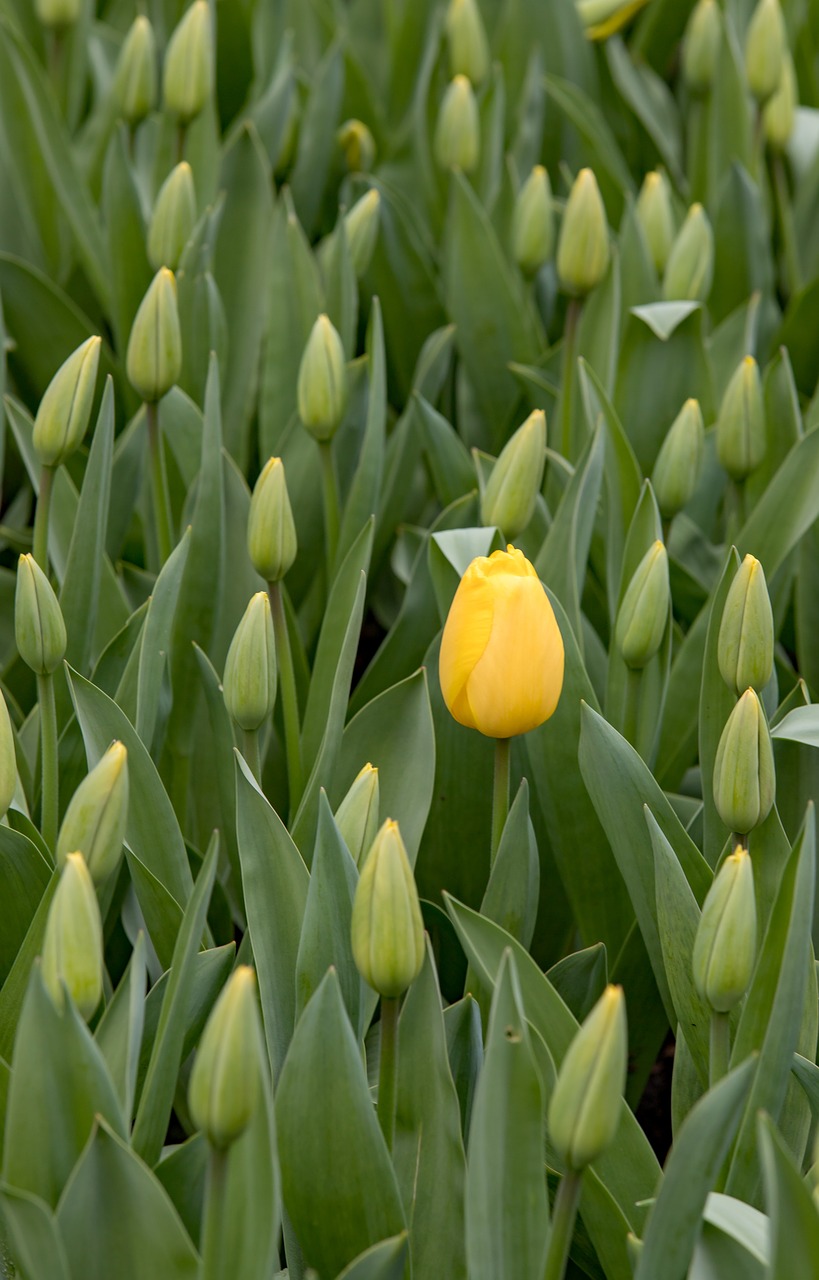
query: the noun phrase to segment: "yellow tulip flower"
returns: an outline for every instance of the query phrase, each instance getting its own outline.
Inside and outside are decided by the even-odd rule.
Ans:
[[[506,552],[497,551],[488,557],[476,557],[465,571],[450,608],[443,635],[439,663],[440,684],[447,707],[458,722],[493,738],[506,739],[537,727],[554,713],[562,689],[564,666],[563,641],[552,607],[534,568],[521,551],[509,545]]]

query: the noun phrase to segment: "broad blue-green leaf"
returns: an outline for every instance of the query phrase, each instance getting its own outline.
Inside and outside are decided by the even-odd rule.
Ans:
[[[46,921],[53,896],[60,878],[56,870],[51,873],[26,931],[25,936],[16,953],[13,963],[0,991],[0,1058],[10,1061],[21,1011],[29,981],[31,969],[36,957],[41,953]]]
[[[101,211],[104,221],[106,250],[111,270],[111,319],[118,353],[125,353],[133,319],[152,279],[152,270],[147,258],[144,214],[135,171],[128,153],[128,130],[123,121],[110,136],[103,173]]]
[[[652,69],[648,63],[632,58],[629,49],[621,37],[617,36],[604,42],[609,67],[620,94],[633,111],[656,146],[677,187],[684,187],[685,181],[682,165],[682,124],[676,102],[665,82]]]
[[[765,1197],[771,1224],[771,1275],[796,1280],[812,1280],[819,1255],[819,1211],[798,1169],[769,1116],[763,1114],[758,1117],[757,1130],[765,1188]]]
[[[274,1105],[270,1081],[266,1071],[259,1103],[246,1130],[229,1149],[226,1176],[224,1218],[224,1256],[228,1258],[236,1276],[246,1280],[269,1280],[278,1265],[278,1245],[281,1220],[281,1195],[279,1161],[276,1140]]]
[[[159,710],[161,689],[182,576],[184,572],[192,533],[187,529],[179,543],[159,573],[151,595],[139,642],[135,728],[140,738],[149,748],[153,741]]]
[[[606,174],[623,195],[634,190],[634,182],[628,165],[604,114],[595,101],[576,84],[552,74],[546,74],[545,81],[547,95],[581,134],[585,143],[592,150],[595,170]]]
[[[547,978],[566,1004],[578,1022],[582,1022],[602,995],[608,980],[607,950],[602,942],[581,951],[569,954],[552,966],[546,973]]]
[[[341,45],[337,41],[327,51],[316,71],[300,125],[297,158],[291,175],[293,200],[307,235],[314,233],[328,178],[345,79],[345,66]]]
[[[9,1186],[1,1186],[0,1191],[0,1210],[3,1216],[4,1225],[10,1236],[9,1243],[14,1264],[28,1280],[69,1280],[68,1262],[54,1215],[41,1198]]]
[[[6,827],[0,827],[0,984],[4,983],[15,961],[51,877],[52,865],[27,836]]]
[[[529,817],[528,784],[524,777],[509,812],[481,906],[481,914],[495,921],[528,949],[534,932],[540,886],[540,875],[537,844],[533,827]]]
[[[146,982],[145,937],[140,933],[125,972],[96,1029],[94,1038],[107,1063],[110,1074],[121,1102],[124,1116],[130,1121],[133,1110],[145,1012]]]
[[[408,1252],[408,1238],[405,1232],[397,1236],[384,1241],[366,1250],[338,1275],[337,1280],[401,1280],[404,1274]]]

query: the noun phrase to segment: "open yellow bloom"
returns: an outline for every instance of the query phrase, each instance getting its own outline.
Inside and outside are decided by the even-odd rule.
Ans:
[[[439,663],[440,684],[447,707],[458,722],[493,738],[508,738],[536,728],[554,713],[563,684],[564,649],[561,635],[552,607],[534,568],[521,551],[509,545],[506,552],[497,551],[488,557],[476,557],[465,571],[450,608],[443,635]]]

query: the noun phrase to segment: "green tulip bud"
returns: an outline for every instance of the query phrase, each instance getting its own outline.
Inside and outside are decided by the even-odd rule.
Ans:
[[[745,60],[748,85],[753,96],[762,104],[776,92],[782,77],[785,57],[788,50],[787,35],[779,0],[759,0],[748,26],[745,45]]]
[[[223,989],[208,1019],[199,1044],[190,1078],[188,1100],[191,1117],[213,1147],[225,1149],[241,1136],[252,1119],[260,1100],[263,1080],[262,1036],[257,1003],[255,974],[251,966],[237,966]]]
[[[664,519],[671,519],[689,502],[695,491],[701,467],[704,448],[704,427],[702,415],[698,401],[691,397],[686,402],[670,428],[658,455],[652,475],[652,484],[661,514]]]
[[[347,397],[347,376],[345,356],[341,338],[326,314],[321,314],[314,324],[303,354],[298,374],[297,391],[298,410],[303,425],[318,442],[325,442],[331,440],[343,420]]]
[[[382,996],[390,998],[399,996],[410,986],[422,968],[424,956],[423,924],[416,885],[397,823],[388,819],[380,829],[365,859],[353,901],[351,931],[353,956],[360,974],[369,985]]]
[[[772,150],[780,152],[785,150],[793,132],[798,101],[798,87],[792,58],[787,52],[783,65],[783,71],[778,88],[765,105],[763,111],[763,123],[766,139]]]
[[[192,170],[187,162],[182,161],[171,172],[161,187],[156,199],[148,231],[147,248],[148,259],[155,271],[164,266],[175,272],[193,230],[196,220],[196,198]]]
[[[665,300],[682,300],[705,301],[710,291],[713,277],[714,249],[713,234],[710,222],[701,204],[695,203],[690,208],[684,222],[673,243],[665,271],[663,283],[663,295]]]
[[[68,853],[47,917],[42,950],[42,975],[44,983],[56,1006],[62,1010],[65,987],[83,1018],[88,1022],[99,1004],[103,989],[103,941],[101,917],[93,884],[82,854],[78,852]]]
[[[175,277],[170,269],[163,267],[156,274],[140,305],[132,325],[126,356],[126,373],[131,384],[144,401],[151,403],[159,401],[175,384],[180,376],[182,360],[182,349]]]
[[[706,896],[695,938],[692,960],[693,980],[698,993],[716,1012],[727,1013],[741,1000],[750,982],[755,964],[757,927],[752,862],[747,849],[741,847],[725,859]]]
[[[375,161],[376,153],[376,143],[368,126],[358,119],[352,118],[344,122],[338,130],[336,137],[343,153],[347,169],[352,172],[371,172]]]
[[[24,554],[19,557],[15,599],[15,633],[17,648],[24,662],[37,675],[52,674],[64,659],[67,642],[66,628],[59,603],[48,579],[31,554]]]
[[[628,1042],[625,1004],[622,987],[609,985],[578,1030],[565,1055],[558,1074],[548,1111],[548,1126],[552,1144],[570,1171],[579,1172],[603,1153],[612,1142],[620,1123],[622,1108],[622,1096],[626,1080]]]
[[[716,437],[717,455],[722,466],[735,481],[741,482],[763,462],[767,446],[764,403],[759,369],[753,357],[748,356],[743,359],[729,382],[723,397],[716,425]]]
[[[561,286],[568,293],[580,296],[587,294],[599,284],[608,270],[610,256],[608,227],[605,210],[593,170],[586,168],[581,170],[574,182],[564,211],[557,249],[557,271]]]
[[[750,687],[740,698],[725,725],[718,746],[714,770],[714,800],[720,818],[730,830],[744,835],[763,823],[774,803],[776,782],[773,752],[769,730],[758,696]]]
[[[489,69],[490,57],[486,31],[476,0],[450,0],[446,18],[446,26],[451,74],[455,76],[461,74],[467,77],[472,84],[481,84]]]
[[[247,541],[250,558],[257,573],[267,582],[278,582],[285,576],[295,559],[297,551],[297,536],[287,488],[284,467],[281,458],[270,458],[257,479],[251,499],[248,521]]]
[[[379,231],[381,197],[377,189],[372,188],[359,199],[346,214],[344,221],[346,238],[356,276],[360,279],[366,271],[372,258]]]
[[[513,540],[528,524],[532,517],[542,480],[545,461],[546,437],[546,419],[543,410],[534,410],[506,444],[495,464],[483,494],[481,505],[482,524],[499,526],[507,540]]]
[[[699,0],[691,14],[685,31],[682,49],[682,69],[684,80],[693,93],[705,94],[711,90],[715,77],[722,33],[720,8],[716,0]]]
[[[101,338],[95,335],[82,343],[64,362],[57,371],[48,386],[39,405],[33,429],[33,446],[42,465],[57,466],[66,460],[81,444],[89,423],[94,396],[101,344]]]
[[[5,697],[0,691],[0,818],[4,817],[10,808],[16,790],[17,778],[16,753],[14,735]]]
[[[518,194],[513,211],[511,235],[513,256],[520,269],[528,275],[533,275],[552,255],[554,247],[554,234],[551,187],[547,171],[542,165],[535,165]]]
[[[268,592],[261,591],[252,597],[232,639],[225,663],[223,690],[225,704],[231,717],[239,727],[248,732],[256,731],[272,713],[276,698],[277,671],[274,633]]]
[[[122,44],[114,75],[113,92],[120,114],[132,129],[153,111],[157,96],[157,49],[153,28],[148,18],[140,13],[135,19]]]
[[[669,185],[664,174],[658,170],[646,174],[636,205],[636,213],[646,239],[652,261],[661,279],[673,245],[675,233],[674,222]]]
[[[627,667],[639,670],[646,666],[659,649],[667,625],[670,596],[669,572],[667,551],[662,541],[656,540],[640,561],[627,588],[618,612],[615,629],[615,642]]]
[[[759,561],[749,553],[744,559],[730,586],[723,611],[718,640],[718,662],[721,675],[728,687],[739,696],[748,687],[760,692],[767,685],[773,670],[774,648],[774,621],[763,568]]]
[[[82,9],[82,0],[35,0],[35,12],[42,25],[49,28],[63,28],[75,25],[79,19]]]
[[[379,771],[368,762],[358,774],[341,803],[335,815],[336,824],[355,862],[360,865],[373,843],[378,829],[379,813]]]
[[[80,784],[72,797],[61,826],[56,849],[57,864],[62,865],[71,851],[80,851],[83,855],[94,884],[103,884],[119,866],[127,823],[129,788],[126,747],[116,740],[108,749],[97,764]]]
[[[437,163],[443,170],[460,169],[467,174],[477,167],[480,153],[480,124],[477,104],[471,83],[465,75],[459,74],[454,77],[446,91],[440,107],[434,138],[434,152]]]
[[[187,125],[203,110],[211,94],[214,57],[211,17],[207,0],[196,0],[184,14],[171,36],[165,54],[163,81],[164,108],[179,119],[180,124]]]

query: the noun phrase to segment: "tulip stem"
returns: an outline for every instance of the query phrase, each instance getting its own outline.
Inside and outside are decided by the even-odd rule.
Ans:
[[[378,1118],[388,1150],[392,1151],[394,1138],[396,1099],[397,1067],[397,1036],[399,1001],[398,997],[381,997],[380,1035],[379,1083],[378,1092]]]
[[[261,763],[260,740],[260,730],[243,730],[243,753],[245,760],[257,783],[261,784]]]
[[[33,535],[33,545],[32,549],[34,558],[44,573],[48,574],[48,535],[49,519],[54,477],[54,467],[43,465],[41,470],[39,490],[37,498]]]
[[[327,563],[327,590],[329,596],[333,568],[338,544],[339,528],[339,506],[338,489],[332,453],[332,445],[330,441],[319,442],[322,472],[325,520],[325,539]]]
[[[160,567],[166,562],[173,550],[169,492],[157,402],[146,402],[145,406],[151,464],[153,499]]]
[[[176,163],[181,163],[184,159],[188,126],[179,121],[176,131]]]
[[[490,866],[493,866],[498,852],[509,809],[510,781],[510,755],[511,739],[497,738],[495,744],[492,825],[492,834]]]
[[[277,659],[280,677],[280,684],[288,776],[289,808],[290,816],[294,815],[302,793],[302,774],[299,713],[293,661],[280,582],[269,582],[268,587],[274,632]]]
[[[783,157],[778,151],[772,157],[771,162],[776,200],[780,224],[787,290],[788,296],[792,297],[799,291],[801,283],[801,274],[798,250],[793,217],[793,211],[789,193]]]
[[[642,670],[628,667],[625,697],[625,705],[623,723],[623,735],[630,744],[637,750],[641,688],[642,684]]]
[[[225,1256],[226,1225],[225,1218],[227,1189],[228,1151],[209,1146],[206,1191],[201,1243],[202,1265],[202,1280],[226,1280],[230,1262]]]
[[[560,1183],[554,1204],[552,1222],[543,1280],[563,1280],[565,1273],[581,1191],[582,1173],[570,1171],[565,1174]]]
[[[572,421],[573,399],[573,387],[577,350],[578,323],[582,307],[582,299],[573,297],[569,302],[566,315],[564,335],[562,381],[561,388],[562,416],[562,427],[561,446],[563,457],[568,461],[573,461],[574,448]]]
[[[37,674],[37,680],[40,722],[41,768],[41,834],[50,851],[55,852],[58,828],[58,742],[55,691],[53,674]]]
[[[730,1026],[728,1013],[713,1010],[711,1014],[710,1031],[709,1084],[711,1088],[728,1073],[730,1054]]]

